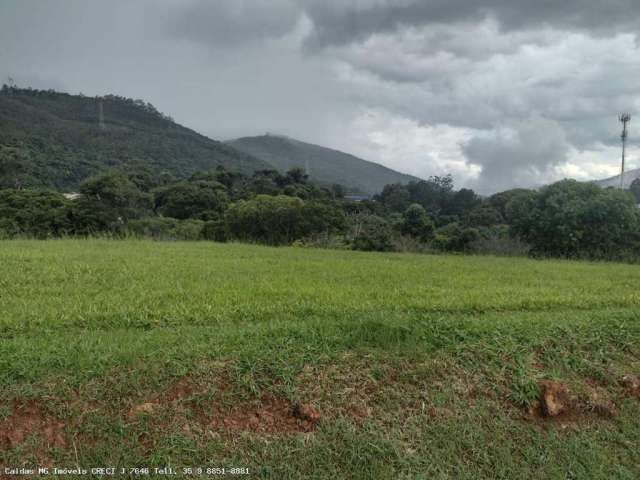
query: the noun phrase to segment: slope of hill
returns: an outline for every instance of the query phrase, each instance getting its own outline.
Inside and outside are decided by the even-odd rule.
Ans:
[[[616,176],[605,179],[595,181],[594,183],[603,188],[610,187],[620,187],[620,175],[616,175]],[[624,188],[628,189],[633,181],[640,178],[640,168],[632,170],[626,171],[624,177]]]
[[[62,189],[74,189],[85,178],[108,168],[132,161],[141,162],[156,171],[164,171],[180,177],[221,165],[230,170],[250,173],[258,169],[270,168],[264,162],[236,150],[224,143],[212,140],[178,124],[155,109],[151,104],[116,96],[90,97],[47,91],[4,87],[0,92],[0,186],[44,186]]]
[[[241,138],[227,142],[233,147],[263,160],[271,164],[280,171],[285,171],[294,167],[308,168],[311,179],[324,184],[341,184],[348,188],[351,193],[361,193],[370,194],[379,193],[386,184],[395,183],[406,183],[418,178],[400,173],[378,164],[358,158],[346,153],[280,136],[270,135]]]

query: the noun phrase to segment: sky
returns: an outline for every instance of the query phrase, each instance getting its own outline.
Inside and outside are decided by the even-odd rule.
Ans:
[[[608,177],[620,172],[620,126],[616,116],[625,110],[635,115],[640,107],[640,47],[637,33],[640,27],[640,0],[258,0],[0,0],[0,84],[10,76],[19,85],[93,95],[110,93],[147,100],[180,123],[218,140],[271,132],[338,149],[419,177],[452,174],[456,185],[487,194],[515,187],[535,187],[567,177],[582,180]],[[640,117],[631,124],[628,166],[640,168]]]

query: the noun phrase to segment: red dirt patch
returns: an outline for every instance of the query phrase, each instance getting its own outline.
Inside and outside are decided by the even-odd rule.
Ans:
[[[586,408],[603,418],[615,418],[618,413],[617,409],[614,403],[611,399],[607,391],[601,388],[594,387],[590,387],[587,389],[589,394],[586,405]]]
[[[529,409],[525,414],[525,419],[541,424],[557,424],[565,429],[573,425],[592,422],[599,419],[611,419],[616,417],[618,412],[614,403],[605,389],[586,385],[586,396],[577,397],[570,394],[569,390],[564,384],[554,381],[546,380],[539,383],[540,393],[539,398]]]
[[[622,378],[621,382],[629,394],[640,398],[640,376],[634,375],[626,375]]]
[[[321,417],[320,413],[315,407],[311,405],[306,404],[304,405],[297,405],[294,409],[294,415],[298,418],[309,423],[314,424],[318,423]]]
[[[567,386],[555,381],[546,380],[539,383],[540,393],[539,400],[542,413],[545,417],[555,417],[569,410],[570,406],[570,400]]]
[[[287,401],[269,394],[264,394],[259,400],[238,405],[229,410],[222,407],[215,407],[209,412],[203,412],[203,419],[208,427],[232,436],[245,432],[250,432],[266,436],[288,435],[312,431],[319,420],[319,413],[315,411],[306,411],[309,415],[305,418],[301,415],[296,415],[296,409]]]
[[[192,381],[189,377],[184,377],[177,382],[161,395],[160,400],[170,402],[178,401],[182,400],[191,396],[194,394],[195,388]]]
[[[52,416],[45,413],[37,404],[32,402],[28,403],[14,403],[11,413],[0,425],[0,445],[4,448],[14,448],[22,443],[32,435],[36,435],[48,445],[60,448],[66,448],[66,441],[63,433],[65,424],[59,421]]]

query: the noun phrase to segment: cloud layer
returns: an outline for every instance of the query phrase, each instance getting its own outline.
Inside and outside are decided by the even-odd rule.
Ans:
[[[275,132],[345,150],[422,177],[451,172],[460,186],[470,186],[486,193],[517,186],[534,186],[570,175],[584,180],[617,173],[619,135],[616,114],[625,109],[635,114],[640,104],[636,79],[640,77],[640,50],[636,33],[640,27],[640,2],[629,0],[596,1],[454,0],[216,0],[113,2],[62,0],[57,5],[31,0],[9,0],[0,4],[0,73],[39,87],[51,86],[89,94],[112,92],[148,99],[180,121],[216,138]],[[639,166],[632,125],[631,165]]]

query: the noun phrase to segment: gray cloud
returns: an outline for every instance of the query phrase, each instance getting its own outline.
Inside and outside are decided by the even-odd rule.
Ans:
[[[175,9],[175,16],[169,24],[170,30],[179,36],[189,39],[210,44],[219,47],[226,47],[249,42],[282,37],[291,32],[299,18],[300,12],[298,5],[294,0],[217,0],[213,2],[205,0],[199,0],[193,3],[188,3]]]
[[[559,178],[565,172],[584,178],[609,175],[618,160],[619,131],[616,116],[619,111],[639,112],[640,51],[636,32],[640,26],[640,2],[633,0],[552,0],[486,0],[478,3],[465,0],[149,0],[104,2],[97,0],[7,0],[0,2],[0,77],[12,76],[21,84],[93,94],[115,93],[148,100],[180,122],[218,139],[273,131],[360,154],[420,177],[454,171],[461,185],[473,185],[484,192]],[[640,166],[635,131],[632,122],[630,163]]]
[[[464,152],[472,163],[483,168],[479,177],[475,182],[476,186],[481,192],[487,192],[507,189],[515,185],[539,185],[547,181],[552,169],[566,161],[570,147],[558,123],[542,118],[532,118],[517,124],[498,128],[489,135],[473,137],[464,147]]]
[[[346,2],[339,0],[309,0],[307,10],[316,27],[309,43],[315,47],[342,44],[361,41],[373,34],[393,32],[405,27],[480,21],[487,18],[494,18],[504,30],[509,31],[527,28],[551,27],[572,30],[584,30],[607,34],[635,29],[639,24],[640,4],[634,0],[613,0],[606,2],[598,0],[540,0],[536,1],[522,0],[487,0],[480,2],[464,0],[365,0]]]

